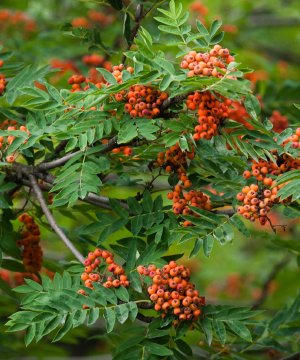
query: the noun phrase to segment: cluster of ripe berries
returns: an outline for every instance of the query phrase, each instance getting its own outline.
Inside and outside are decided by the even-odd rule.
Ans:
[[[40,246],[40,232],[39,227],[31,216],[26,213],[22,213],[18,218],[19,221],[24,224],[23,229],[21,233],[21,239],[17,241],[17,245],[22,248],[22,253],[23,263],[25,268],[27,272],[33,273],[38,272],[41,270],[43,258],[43,254],[42,250]]]
[[[231,100],[225,98],[220,95],[218,99],[208,91],[203,92],[196,92],[191,94],[187,97],[186,104],[188,109],[194,111],[196,110],[198,115],[198,125],[195,126],[194,130],[195,132],[193,136],[194,140],[206,139],[208,140],[217,134],[218,127],[221,125],[223,120],[227,118],[230,110]]]
[[[222,78],[226,70],[228,64],[234,61],[234,57],[232,56],[227,48],[223,48],[219,45],[215,45],[210,51],[209,53],[198,53],[195,51],[191,51],[186,55],[185,55],[183,60],[180,64],[181,68],[189,70],[186,76],[212,76]]]
[[[121,265],[117,264],[114,260],[114,256],[111,252],[97,248],[95,251],[89,253],[87,258],[84,260],[85,269],[81,276],[82,281],[84,281],[85,286],[94,289],[93,283],[97,282],[107,288],[113,287],[117,288],[121,286],[129,287],[129,282],[124,269]],[[105,269],[113,275],[108,276],[107,277]],[[80,290],[80,294],[81,293],[85,295],[84,291]]]
[[[125,156],[131,156],[133,152],[133,149],[131,147],[127,146],[118,146],[120,147],[113,148],[111,152],[114,154],[121,154],[121,153]],[[110,141],[107,139],[102,139],[101,142],[102,144],[106,144]]]
[[[192,160],[194,157],[194,151],[189,152],[187,151],[182,151],[178,143],[165,152],[160,152],[154,165],[163,167],[168,172],[173,172],[178,174],[179,179],[179,183],[174,187],[174,191],[169,192],[167,196],[169,200],[173,200],[173,204],[172,208],[174,213],[177,215],[181,214],[199,216],[192,211],[189,206],[197,207],[209,211],[212,209],[209,197],[202,192],[193,190],[186,191],[185,189],[191,188],[192,184],[187,175],[188,160]],[[189,221],[184,221],[183,226],[190,226],[193,224]]]
[[[132,118],[140,117],[149,118],[154,118],[160,115],[161,111],[161,107],[164,101],[168,98],[168,94],[157,89],[151,86],[139,85],[135,85],[130,87],[129,92],[125,91],[115,94],[115,99],[120,102],[124,101],[126,102],[124,108],[125,112],[130,114]]]
[[[5,269],[1,269],[0,272],[0,278],[13,288],[17,286],[22,285],[25,283],[25,279],[30,279],[37,282],[40,282],[40,279],[36,274],[32,273],[22,272],[18,272],[10,271]],[[54,276],[54,273],[46,269],[44,269],[41,271],[51,278],[55,277]]]
[[[261,224],[261,225],[265,225],[268,219],[267,215],[270,211],[272,206],[276,203],[278,203],[277,194],[279,187],[275,187],[271,188],[276,183],[272,181],[271,186],[266,186],[262,185],[252,184],[248,186],[243,187],[242,192],[237,194],[237,200],[241,201],[244,204],[238,207],[238,212],[243,215],[244,218],[248,219],[253,222],[258,218]]]
[[[282,145],[284,146],[288,144],[289,143],[291,143],[293,148],[295,149],[299,149],[300,147],[300,128],[297,128],[294,134],[286,139],[283,143]]]
[[[102,11],[90,10],[88,13],[87,17],[78,17],[74,18],[71,22],[72,26],[76,28],[82,27],[83,28],[91,28],[95,26],[102,28],[107,26],[111,24],[114,20],[115,19],[114,15],[101,12]]]
[[[275,150],[273,156],[276,160],[276,162],[268,161],[260,159],[258,162],[252,159],[252,167],[251,171],[247,170],[243,173],[244,178],[247,179],[254,176],[261,185],[253,184],[244,187],[241,193],[237,194],[237,199],[243,203],[243,205],[238,207],[238,212],[251,221],[258,219],[263,226],[268,219],[267,215],[274,204],[279,202],[277,195],[278,190],[286,184],[283,184],[276,186],[276,182],[273,177],[278,176],[288,171],[300,169],[300,158],[294,158],[286,153],[280,156],[278,156]],[[292,143],[292,148],[300,148],[300,128],[297,128],[295,134],[285,140],[282,145],[286,145],[288,143]],[[286,202],[290,200],[288,199],[283,201]]]
[[[14,121],[6,120],[1,124],[0,128],[7,131],[18,130],[26,132],[29,137],[30,133],[25,126],[21,125],[19,128],[15,125],[2,126],[4,125],[2,124],[8,124],[13,123],[11,124],[16,124],[16,122]],[[11,135],[7,136],[0,136],[0,149],[5,148],[2,150],[6,151],[10,145],[11,145],[15,138],[15,136]],[[6,156],[6,160],[9,164],[10,163],[14,162],[17,155],[15,151],[13,154]],[[26,143],[27,139],[23,142]]]
[[[195,285],[190,282],[190,270],[183,265],[179,265],[174,261],[170,261],[169,263],[161,268],[157,268],[154,264],[147,267],[141,265],[137,268],[139,275],[150,277],[152,282],[152,283],[147,289],[151,301],[155,304],[154,309],[159,312],[163,318],[169,315],[174,316],[177,318],[173,323],[174,326],[183,321],[197,321],[202,313],[201,307],[205,305],[205,298],[199,295],[198,290],[195,290]]]
[[[95,85],[97,88],[101,88],[105,85],[109,85],[95,67],[91,67],[88,76],[86,77],[80,74],[74,74],[68,79],[68,83],[72,86],[71,92],[84,91],[88,90],[90,88],[89,84],[91,83]],[[101,66],[112,73],[118,83],[122,83],[122,72],[125,68],[123,64],[111,67],[111,63],[104,61],[104,58],[102,58],[103,62],[102,61]],[[89,61],[100,61],[99,56],[96,60],[95,55],[92,59],[83,57],[83,60],[87,63],[92,63]],[[126,69],[128,72],[133,73],[134,69],[129,66]],[[126,92],[122,91],[118,96],[122,99]]]
[[[6,86],[6,78],[4,74],[0,74],[0,96],[4,93]],[[0,60],[0,68],[4,65],[4,61],[2,60]]]
[[[7,31],[13,29],[11,28],[15,29],[20,30],[21,33],[25,34],[29,32],[32,32],[36,30],[36,22],[32,19],[25,13],[21,11],[12,11],[7,9],[3,9],[1,10],[0,11],[0,31]]]
[[[5,269],[1,269],[0,272],[0,279],[1,279],[6,282],[6,283],[12,287],[15,287],[21,285],[25,283],[25,279],[29,279],[39,282],[39,278],[34,274],[30,273],[24,273],[12,272]]]
[[[192,160],[194,157],[194,151],[189,152],[187,151],[182,151],[178,143],[172,146],[164,152],[160,152],[154,165],[157,166],[163,167],[166,171],[170,173],[172,172],[177,173],[180,178],[183,176],[182,182],[189,181],[183,177],[187,175],[186,174],[186,170],[188,165],[188,160]],[[184,187],[190,187],[191,185],[191,184],[187,182]]]
[[[289,126],[288,119],[286,116],[282,115],[279,111],[275,110],[274,110],[271,115],[270,120],[273,125],[273,131],[277,133],[281,133],[283,131]]]
[[[173,204],[172,208],[174,213],[177,215],[181,214],[186,215],[191,215],[199,218],[199,215],[190,209],[190,206],[195,207],[208,211],[212,211],[212,205],[209,197],[202,192],[201,191],[191,190],[183,192],[183,186],[179,185],[176,185],[173,191],[167,194],[168,199],[173,200]],[[192,226],[192,223],[187,220],[182,223],[183,227]]]

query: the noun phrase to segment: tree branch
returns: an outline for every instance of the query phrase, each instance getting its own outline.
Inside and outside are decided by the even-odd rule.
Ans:
[[[62,157],[58,159],[48,162],[43,162],[36,166],[36,170],[39,171],[43,171],[50,170],[59,166],[63,165],[69,160],[83,151],[79,150],[78,151],[71,153],[69,153]],[[115,147],[117,146],[117,138],[115,135],[113,138],[109,140],[109,141],[103,149],[99,151],[99,155],[110,151]]]
[[[140,313],[138,313],[136,318],[141,321],[147,323],[151,323],[153,321],[154,317],[152,317],[146,316]]]
[[[77,259],[83,264],[84,258],[81,254],[74,246],[62,230],[57,224],[45,201],[41,190],[37,182],[35,177],[31,174],[29,174],[28,177],[31,184],[34,192],[43,212],[45,215],[51,227],[64,243]]]
[[[269,287],[271,283],[276,277],[281,270],[288,264],[291,258],[290,255],[286,255],[282,260],[275,264],[265,281],[262,287],[262,291],[260,296],[259,297],[254,303],[252,307],[254,309],[256,309],[260,307],[265,301],[268,295],[269,289]]]

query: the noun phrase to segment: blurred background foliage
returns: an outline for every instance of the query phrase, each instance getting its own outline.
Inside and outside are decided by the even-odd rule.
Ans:
[[[223,29],[226,33],[223,44],[237,55],[238,63],[255,70],[249,77],[253,83],[254,91],[260,94],[264,117],[274,116],[274,111],[279,111],[281,115],[286,116],[291,126],[300,126],[293,103],[300,101],[300,2],[296,0],[211,0],[193,1],[181,0],[191,14],[190,20],[193,24],[197,18],[208,25],[215,19],[223,19]],[[0,0],[0,43],[5,51],[14,51],[14,60],[29,63],[47,64],[65,69],[51,75],[51,82],[60,88],[67,87],[67,80],[74,68],[86,73],[87,69],[81,60],[84,55],[97,53],[114,64],[120,63],[122,55],[120,49],[126,49],[127,45],[122,36],[124,13],[111,8],[103,1],[71,0]],[[184,258],[191,268],[194,282],[207,299],[207,303],[254,305],[257,301],[272,314],[294,298],[299,288],[299,265],[294,254],[298,254],[299,264],[300,245],[294,242],[300,238],[300,221],[285,218],[285,224],[289,224],[285,231],[280,227],[275,235],[270,228],[250,224],[251,238],[236,236],[233,242],[227,246],[216,245],[209,260],[201,253],[192,259]],[[9,314],[13,313],[18,307],[18,296],[10,291],[2,272],[0,304],[0,358],[31,359],[69,358],[77,356],[100,359],[99,355],[109,353],[110,344],[114,344],[116,335],[104,335],[104,324],[98,322],[93,328],[77,328],[64,338],[60,344],[53,344],[43,341],[25,348],[21,332],[18,336],[5,333],[3,324]],[[68,255],[64,253],[64,247],[49,230],[42,233],[42,243],[46,256],[45,267],[51,271],[61,270],[67,266]],[[69,217],[60,218],[60,225],[73,230],[72,236],[76,237],[78,227],[86,223],[92,215],[88,212],[76,214],[76,220]],[[121,187],[107,190],[111,196],[126,197],[136,194],[137,188]],[[143,24],[150,32],[156,25],[150,15]],[[122,329],[122,336],[127,333],[134,334],[139,328],[128,325],[128,329]],[[274,213],[271,218],[275,224],[282,224],[281,213]],[[266,354],[266,358],[281,358],[280,353],[273,350]],[[185,242],[181,248],[170,249],[170,253],[186,251],[187,246]],[[189,342],[201,344],[201,339],[195,339],[191,331]],[[112,236],[111,241],[121,238],[125,233],[117,232]],[[10,283],[16,274],[9,273]],[[104,355],[103,359],[109,359],[109,355]],[[161,183],[158,190],[166,185]]]

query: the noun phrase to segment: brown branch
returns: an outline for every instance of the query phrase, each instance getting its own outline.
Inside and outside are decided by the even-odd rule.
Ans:
[[[166,99],[163,103],[160,109],[161,109],[162,112],[169,107],[174,104],[177,104],[182,102],[187,96],[187,94],[181,94],[183,95],[174,96],[176,97]]]
[[[291,258],[290,255],[287,255],[277,263],[274,266],[265,281],[262,287],[262,291],[261,294],[257,300],[253,303],[252,308],[255,309],[259,308],[265,301],[267,298],[271,282],[275,279],[278,274],[289,262]]]
[[[58,225],[55,220],[46,203],[41,190],[37,182],[35,177],[31,174],[29,174],[28,177],[31,184],[34,192],[43,212],[45,215],[51,227],[64,243],[77,259],[83,264],[84,258],[81,254],[74,246],[62,230]]]
[[[39,171],[47,171],[65,164],[66,162],[75,156],[81,153],[83,151],[79,150],[73,153],[69,153],[62,157],[58,159],[48,162],[43,162],[36,166],[36,170]],[[103,149],[97,153],[102,154],[110,151],[115,147],[117,146],[117,138],[116,136],[109,140],[109,141]]]
[[[154,317],[152,317],[146,316],[140,313],[138,313],[136,317],[139,320],[146,323],[151,323],[153,321]]]
[[[229,209],[225,209],[221,210],[222,209],[218,210],[218,209],[212,211],[214,214],[227,215],[230,217],[234,215],[236,213],[233,208]]]

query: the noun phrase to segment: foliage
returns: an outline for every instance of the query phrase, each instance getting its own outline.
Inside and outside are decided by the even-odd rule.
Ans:
[[[189,282],[185,291],[179,289],[180,281],[189,281],[190,275],[177,275],[187,271],[173,262],[180,258],[213,257],[221,245],[230,247],[234,239],[251,237],[252,230],[238,212],[239,193],[243,190],[244,218],[269,227],[273,230],[272,246],[299,258],[300,248],[295,238],[281,239],[276,235],[277,226],[268,215],[271,208],[278,209],[289,219],[299,218],[300,178],[300,138],[298,97],[299,83],[284,81],[271,95],[269,89],[274,85],[251,82],[251,71],[240,64],[239,56],[220,45],[225,34],[221,20],[210,21],[210,27],[200,20],[190,23],[190,14],[181,3],[172,0],[143,2],[105,1],[107,12],[92,12],[97,5],[91,5],[87,18],[79,17],[63,25],[59,43],[68,36],[92,53],[97,51],[103,54],[85,58],[82,63],[62,62],[60,66],[46,65],[44,60],[33,64],[26,57],[26,48],[14,49],[13,40],[20,41],[21,32],[16,32],[1,51],[0,125],[0,187],[1,221],[0,264],[2,268],[0,287],[5,297],[19,304],[19,310],[11,309],[5,330],[22,333],[26,347],[49,338],[54,342],[62,341],[84,325],[91,328],[105,320],[105,337],[117,342],[112,347],[113,359],[180,359],[201,358],[222,359],[227,354],[236,360],[264,356],[270,350],[286,355],[299,351],[295,341],[299,333],[300,297],[294,293],[294,300],[274,314],[257,309],[265,299],[271,279],[267,281],[257,302],[249,305],[207,302],[193,308],[190,304],[198,292]],[[40,230],[62,240],[75,260],[59,262],[51,257],[51,242],[44,244],[44,270],[34,269],[35,245],[40,239]],[[175,291],[166,296],[169,283],[155,289],[165,291],[166,310],[151,298],[150,280],[141,277],[138,269],[142,266],[154,283],[161,284],[159,268],[174,266]],[[282,101],[289,117],[289,126],[279,125],[273,118],[274,104]],[[38,37],[29,18],[20,16],[19,24],[33,45]],[[171,301],[177,297],[188,302],[178,320]],[[258,163],[270,167],[258,175],[246,171]],[[12,279],[6,270],[23,273],[22,281]],[[5,31],[9,31],[14,13],[6,13]],[[289,258],[275,266],[275,274],[289,262]],[[121,277],[127,273],[130,287],[122,286]],[[123,197],[117,191],[125,186],[130,189]],[[252,201],[256,195],[262,205],[260,210]],[[92,250],[103,252],[98,263]],[[187,317],[192,311],[199,311],[200,317]],[[24,250],[27,245],[31,249],[25,262]],[[250,197],[253,181],[258,190]],[[77,56],[75,49],[65,57]],[[281,217],[279,226],[287,227]],[[114,274],[110,281],[107,271]],[[57,25],[51,36],[57,35]],[[66,250],[58,245],[64,256]],[[192,61],[184,64],[190,55]]]

